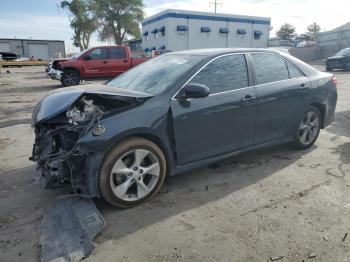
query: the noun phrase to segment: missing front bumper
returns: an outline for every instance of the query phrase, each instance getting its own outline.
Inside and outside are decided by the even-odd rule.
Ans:
[[[56,80],[61,80],[61,79],[63,72],[59,70],[51,69],[50,70],[47,75],[50,76],[51,79]]]

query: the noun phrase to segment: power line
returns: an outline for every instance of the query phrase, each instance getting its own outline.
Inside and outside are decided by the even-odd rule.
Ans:
[[[214,7],[214,12],[217,13],[217,6],[222,6],[222,3],[217,2],[217,0],[213,1],[215,2],[210,2],[210,5],[212,5],[213,3]]]

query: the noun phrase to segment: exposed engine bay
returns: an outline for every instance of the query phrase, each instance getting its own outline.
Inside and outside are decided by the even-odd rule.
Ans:
[[[90,153],[80,149],[77,143],[79,138],[91,130],[94,136],[102,135],[105,131],[105,127],[100,124],[100,120],[109,115],[124,111],[144,100],[137,98],[125,97],[107,94],[98,94],[84,93],[72,104],[65,110],[44,122],[34,123],[35,129],[35,140],[31,160],[37,163],[37,178],[43,188],[47,189],[68,186],[72,188],[74,192],[79,193],[86,191],[85,164],[86,157]],[[32,116],[40,114],[36,108]]]

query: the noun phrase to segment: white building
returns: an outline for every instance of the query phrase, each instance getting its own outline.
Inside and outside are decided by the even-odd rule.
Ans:
[[[259,17],[212,13],[177,10],[166,10],[143,20],[142,26],[142,47],[145,52],[164,49],[174,51],[187,49],[208,48],[239,47],[267,47],[268,45],[271,19],[264,17]]]

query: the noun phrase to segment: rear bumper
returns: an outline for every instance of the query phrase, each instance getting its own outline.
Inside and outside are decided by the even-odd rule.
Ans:
[[[47,75],[50,76],[51,79],[56,80],[61,80],[61,79],[63,72],[64,71],[56,70],[51,68]]]
[[[328,97],[328,101],[326,102],[324,116],[323,122],[323,126],[321,127],[325,128],[332,123],[335,119],[335,115],[337,99],[337,92],[335,89],[335,91],[331,93],[332,94]]]

